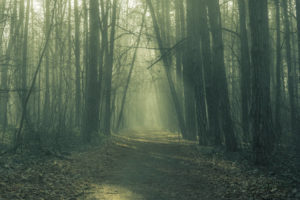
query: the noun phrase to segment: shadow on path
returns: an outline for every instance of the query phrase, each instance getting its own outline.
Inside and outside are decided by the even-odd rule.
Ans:
[[[201,168],[197,162],[192,150],[196,144],[184,141],[179,141],[177,135],[171,133],[159,131],[128,131],[114,137],[109,153],[112,158],[111,163],[104,169],[98,170],[93,168],[95,187],[82,199],[125,200],[158,200],[181,199],[187,199],[191,200],[196,199],[222,199],[217,195],[222,193],[223,187],[218,184],[208,180],[206,174],[214,172],[210,171],[206,170],[211,170],[209,166],[202,166],[205,171],[201,172]],[[96,163],[102,160],[95,160]]]

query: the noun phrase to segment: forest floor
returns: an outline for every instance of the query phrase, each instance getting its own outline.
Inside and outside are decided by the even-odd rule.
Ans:
[[[81,200],[174,200],[205,200],[240,199],[245,200],[282,199],[300,199],[300,189],[292,178],[283,178],[268,170],[248,167],[232,159],[228,159],[221,152],[209,147],[200,147],[195,143],[179,140],[176,134],[159,131],[129,131],[113,136],[100,146],[84,152],[73,152],[68,156],[40,156],[8,155],[0,157],[0,200],[27,199],[32,200],[39,199],[56,200],[60,199]]]

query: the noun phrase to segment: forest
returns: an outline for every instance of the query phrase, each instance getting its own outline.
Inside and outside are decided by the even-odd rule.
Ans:
[[[223,200],[229,199],[256,200],[300,200],[300,0],[0,0],[0,200],[26,199],[30,200],[41,199],[53,200],[64,199],[145,200],[192,199]]]

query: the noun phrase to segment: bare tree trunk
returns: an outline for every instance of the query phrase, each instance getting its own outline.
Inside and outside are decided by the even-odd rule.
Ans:
[[[298,71],[299,75],[298,80],[300,80],[300,0],[295,0],[296,2],[296,12],[297,28],[298,44]],[[298,123],[298,130],[300,130],[300,126]],[[299,112],[298,115],[298,120],[300,116],[299,117]],[[300,98],[299,96],[298,99]],[[299,137],[300,139],[300,136]]]
[[[203,60],[203,65],[205,81],[205,85],[207,104],[208,120],[207,118],[208,133],[210,133],[210,135],[206,135],[207,141],[208,142],[214,136],[216,132],[219,132],[219,119],[218,114],[215,110],[217,107],[216,102],[214,96],[214,91],[216,86],[213,79],[212,72],[213,64],[212,66],[211,44],[208,24],[208,20],[207,5],[206,0],[201,0],[201,6],[199,7],[200,19],[199,23],[200,28],[201,44],[201,49]]]
[[[252,90],[253,90],[252,96],[253,132],[253,148],[256,164],[266,164],[273,150],[274,144],[274,134],[271,111],[270,90],[270,64],[269,39],[268,6],[268,0],[249,0],[249,9],[250,21],[252,44],[251,52],[252,58],[253,82]]]
[[[195,110],[195,90],[194,71],[196,67],[195,59],[200,56],[193,53],[198,50],[198,46],[200,46],[200,42],[196,40],[194,32],[193,34],[197,21],[195,16],[198,11],[194,12],[193,8],[196,2],[192,0],[188,0],[186,9],[187,17],[187,41],[185,44],[185,51],[184,55],[185,57],[185,61],[183,67],[184,98],[185,114],[185,125],[186,129],[187,139],[194,140],[196,139],[196,120],[195,115],[196,117]]]
[[[181,9],[181,4],[183,4],[184,3],[180,0],[175,0],[175,8],[176,26],[176,42],[180,42],[183,39],[184,35],[182,35],[182,31],[180,30],[186,25],[181,23],[181,15],[182,13],[180,7]],[[183,52],[181,48],[177,48],[179,49],[176,49],[176,83],[179,89],[177,90],[180,91],[180,87],[182,83],[182,62],[183,56],[182,52]]]
[[[49,51],[50,50],[46,49],[45,56],[45,92],[44,96],[43,115],[43,122],[44,126],[48,126],[49,115],[50,109],[50,89],[49,70]],[[48,0],[45,1],[46,6],[45,11],[45,35],[47,38],[48,31],[49,33],[50,21],[50,1]]]
[[[298,74],[297,79],[300,80],[300,0],[295,0],[296,2],[296,14],[297,26],[298,48]],[[296,142],[296,150],[298,157],[298,165],[300,168],[300,144],[299,146],[300,140],[300,133],[299,135],[300,129],[300,123],[298,123],[297,132],[298,134],[295,136],[297,137]],[[297,111],[298,115],[297,118],[298,122],[300,118],[299,110],[300,110],[299,106],[300,108],[299,104],[298,104]],[[297,96],[298,102],[296,103],[299,103],[300,96]],[[299,87],[299,80],[298,83],[297,87],[297,91]]]
[[[0,43],[1,53],[0,51],[1,55],[0,53],[1,56],[3,52],[2,53],[3,48],[2,50],[3,47],[2,46],[4,30],[5,26],[3,25],[5,24],[7,20],[6,19],[5,12],[6,4],[6,0],[4,0],[0,2]]]
[[[110,44],[109,42],[110,49],[107,60],[106,68],[105,85],[105,103],[106,101],[105,108],[104,127],[104,132],[107,136],[111,134],[111,93],[112,75],[114,56],[114,50],[115,30],[117,18],[117,0],[114,0],[113,3],[112,20],[110,38]]]
[[[184,49],[182,48],[177,48],[176,51],[176,87],[179,100],[181,108],[182,107],[183,107],[183,64],[184,57],[183,52],[184,54]],[[175,7],[176,27],[176,42],[178,43],[184,39],[186,34],[185,33],[185,15],[183,1],[181,0],[175,0]]]
[[[218,107],[215,109],[220,110],[220,114],[222,127],[225,137],[225,142],[227,150],[232,151],[237,151],[237,145],[233,125],[231,114],[230,104],[228,92],[224,59],[224,48],[222,36],[222,30],[220,9],[218,0],[207,0],[209,15],[210,22],[213,42],[213,71],[217,87],[215,92],[215,96],[217,103]],[[216,132],[216,144],[220,144],[220,134]]]
[[[23,33],[22,38],[22,43],[23,41],[22,48],[22,60],[20,72],[21,72],[21,91],[20,96],[21,100],[22,114],[24,114],[25,119],[27,123],[27,125],[29,125],[28,120],[27,107],[25,105],[26,101],[27,89],[27,65],[28,59],[27,61],[28,54],[27,56],[28,44],[27,46],[28,40],[28,26],[29,22],[30,4],[30,0],[27,0],[26,13],[25,17],[25,21],[24,28],[23,26],[23,24],[20,24],[23,28],[22,28]],[[21,4],[24,4],[24,1],[21,1]],[[19,9],[23,9],[22,7],[25,5],[21,5],[21,8]]]
[[[275,127],[277,139],[281,136],[282,131],[281,128],[281,96],[281,69],[282,65],[281,46],[281,36],[280,29],[281,25],[280,20],[280,0],[275,0],[276,14],[276,96],[275,115]]]
[[[75,103],[76,106],[75,111],[75,123],[78,127],[80,124],[81,104],[81,94],[80,75],[80,20],[78,8],[78,0],[74,0],[74,6],[75,26],[75,65],[76,69],[75,76],[75,88],[76,86]]]
[[[203,19],[201,19],[201,13],[204,9],[200,10],[199,9],[203,8],[203,2],[196,0],[189,0],[187,3],[187,47],[186,51],[187,55],[186,54],[187,63],[193,68],[190,75],[190,79],[193,85],[195,102],[196,110],[197,124],[198,126],[197,133],[200,145],[207,145],[207,122],[206,95],[205,86],[203,65],[202,63],[203,55],[201,55],[201,34],[204,34],[199,30],[203,28],[201,23],[203,23]],[[201,27],[198,26],[199,20],[200,20]],[[192,137],[196,137],[193,134]]]
[[[7,125],[7,111],[8,97],[8,93],[4,92],[0,92],[0,122],[2,126],[3,136],[5,132]],[[4,47],[2,43],[4,27],[5,26],[1,24],[0,31],[1,31],[0,40],[0,57],[3,53],[5,59],[8,59],[13,45],[14,25],[14,21],[12,16],[10,31],[10,37],[8,45],[8,46],[5,53],[4,51]],[[0,70],[1,76],[0,89],[4,91],[9,89],[8,88],[8,83],[7,79],[8,73],[8,61],[4,61],[4,65],[0,65],[1,71]],[[0,1],[0,21],[4,20],[5,16],[5,12],[6,1],[2,1],[1,3]]]
[[[104,118],[105,110],[104,112],[105,107],[105,103],[106,99],[105,98],[100,99],[102,95],[104,97],[105,97],[105,82],[104,78],[106,72],[105,71],[108,59],[107,60],[109,53],[109,46],[108,41],[109,43],[108,35],[109,27],[108,23],[109,15],[109,5],[110,1],[107,1],[105,6],[104,0],[100,0],[101,12],[101,18],[102,16],[101,23],[101,42],[100,55],[100,59],[102,58],[102,60],[100,60],[99,66],[100,73],[102,73],[103,74],[99,74],[99,80],[100,90],[98,94],[98,96],[100,104],[100,116]],[[102,131],[104,128],[105,119],[104,121],[103,119],[101,124],[100,122],[100,130]]]
[[[287,1],[283,1],[283,8],[284,20],[285,34],[286,54],[286,59],[288,70],[288,87],[290,106],[290,115],[292,132],[296,135],[297,129],[296,110],[295,94],[294,81],[294,76],[292,70],[292,58],[291,53],[290,34],[289,16],[288,13],[288,3]]]
[[[89,39],[88,20],[88,15],[87,0],[83,0],[82,2],[83,12],[83,16],[84,20],[83,20],[84,40],[83,63],[84,65],[82,73],[81,85],[82,85],[81,91],[82,95],[82,105],[83,103],[81,111],[82,112],[81,123],[81,130],[83,130],[85,129],[86,117],[87,112],[86,111],[86,103],[87,83],[88,77],[87,73],[89,64]]]
[[[22,66],[21,70],[22,74],[22,89],[24,90],[22,94],[22,102],[24,105],[25,95],[26,97],[27,83],[27,56],[28,44],[27,46],[28,40],[28,26],[29,22],[30,4],[30,0],[27,0],[26,12],[25,23],[24,29],[23,42],[23,49],[22,54],[23,52]]]
[[[99,41],[99,22],[98,18],[99,14],[99,9],[98,0],[90,0],[89,17],[90,22],[89,24],[90,28],[89,43],[89,63],[87,71],[87,76],[86,97],[86,101],[84,129],[84,139],[86,142],[90,142],[92,138],[92,134],[98,131],[99,111],[99,107],[97,97],[95,94],[99,90],[98,79],[98,63]]]
[[[248,37],[246,25],[246,5],[244,0],[238,0],[239,11],[240,19],[240,33],[241,37],[240,39],[241,45],[240,49],[241,49],[241,84],[242,110],[242,123],[244,135],[244,139],[249,142],[249,112],[251,85],[250,87],[251,74],[250,57],[248,41]]]

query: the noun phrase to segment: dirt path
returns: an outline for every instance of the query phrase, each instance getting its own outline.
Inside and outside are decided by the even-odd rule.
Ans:
[[[177,135],[164,132],[144,131],[142,132],[133,132],[123,133],[115,138],[110,149],[107,153],[113,159],[109,161],[109,164],[102,168],[103,163],[96,164],[91,175],[95,183],[93,189],[87,192],[82,199],[121,200],[158,200],[181,199],[187,199],[191,200],[196,199],[221,199],[220,194],[224,190],[224,186],[211,181],[207,177],[207,173],[212,173],[212,171],[208,172],[209,166],[202,166],[205,170],[202,172],[191,150],[196,145],[180,142],[178,140]],[[96,163],[101,161],[94,160]]]
[[[260,169],[242,164],[243,160],[235,159],[231,157],[241,154],[230,154],[208,147],[201,147],[194,143],[183,141],[178,141],[177,135],[165,132],[147,131],[134,132],[130,131],[110,138],[101,140],[102,144],[98,146],[88,146],[86,150],[75,151],[67,157],[46,155],[17,154],[0,157],[0,199],[19,200],[45,199],[50,200],[68,199],[73,200],[251,200],[300,200],[300,191],[298,182],[290,177],[289,173],[284,176],[273,173],[267,168]]]

